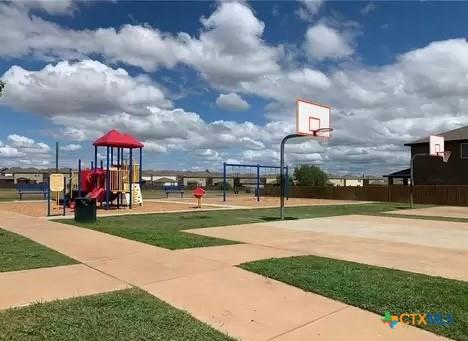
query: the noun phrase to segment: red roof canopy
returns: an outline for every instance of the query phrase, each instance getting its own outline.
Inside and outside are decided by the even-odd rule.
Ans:
[[[140,148],[144,146],[141,142],[131,135],[127,134],[123,134],[116,130],[113,129],[92,143],[95,146],[117,147],[126,148]]]

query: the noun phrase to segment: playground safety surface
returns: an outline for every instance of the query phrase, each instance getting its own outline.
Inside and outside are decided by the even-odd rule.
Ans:
[[[231,195],[227,197],[226,201],[223,201],[223,196],[209,197],[204,198],[203,201],[206,205],[227,206],[239,208],[262,208],[279,207],[280,203],[280,197],[261,197],[259,202],[254,196],[238,195]],[[334,205],[361,204],[369,202],[362,201],[340,200],[306,198],[290,198],[284,202],[286,207],[303,206]],[[193,198],[167,198],[166,200],[174,202],[193,202]]]
[[[246,242],[244,244],[172,251],[87,229],[58,223],[0,210],[1,217],[0,227],[27,237],[82,262],[84,267],[95,276],[95,271],[102,275],[94,279],[93,291],[107,291],[126,286],[137,286],[178,308],[186,310],[196,318],[232,336],[245,340],[292,340],[321,338],[325,340],[339,340],[353,338],[361,340],[440,340],[444,338],[413,327],[403,325],[391,331],[381,320],[381,316],[275,281],[233,266],[242,262],[266,258],[308,254],[313,254],[464,280],[468,280],[468,271],[464,266],[468,253],[455,239],[466,238],[468,224],[420,220],[359,216],[348,216],[265,223],[191,230],[187,232],[226,238]],[[19,272],[0,274],[0,306],[16,306],[39,300],[49,300],[60,295],[47,294],[47,283],[39,281],[25,290],[10,278]],[[63,281],[55,277],[52,292],[59,292],[69,285],[65,275]],[[436,246],[435,240],[440,237],[444,230],[451,249]],[[395,240],[394,235],[409,227],[418,232],[405,238],[405,233]],[[81,281],[85,283],[90,276],[83,272]],[[77,289],[73,294],[82,295],[87,293]],[[70,292],[64,292],[61,297],[70,297]],[[52,268],[47,271],[64,271],[57,268]],[[433,240],[426,235],[437,234]],[[361,232],[353,235],[354,228]],[[30,274],[43,270],[30,270]],[[344,229],[349,223],[353,228]]]
[[[112,207],[108,210],[98,205],[97,216],[108,216],[132,214],[166,213],[187,212],[201,210],[196,207],[196,201],[193,197],[183,198],[147,199],[142,206],[134,205],[132,209]],[[262,198],[259,202],[252,196],[234,196],[229,198],[226,202],[222,202],[222,197],[213,197],[203,198],[202,210],[225,209],[266,208],[279,206],[279,198],[275,197],[268,197]],[[47,201],[41,200],[36,201],[23,201],[1,202],[0,207],[1,210],[13,212],[36,217],[45,217],[47,214]],[[339,200],[291,198],[285,202],[286,207],[303,206],[357,204],[365,202]],[[51,204],[51,215],[56,216],[62,216],[63,210],[62,206],[56,206],[53,201]],[[74,212],[67,208],[66,215],[72,217]]]

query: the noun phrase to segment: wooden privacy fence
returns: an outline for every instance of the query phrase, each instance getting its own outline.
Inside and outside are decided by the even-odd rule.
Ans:
[[[324,187],[292,186],[289,187],[289,197],[294,198],[313,198],[324,199],[347,200],[394,202],[409,202],[409,193],[410,187],[401,185],[392,185],[390,186],[354,186],[338,187],[328,186]],[[414,202],[421,204],[447,205],[456,206],[468,206],[468,185],[417,185],[414,189]],[[279,186],[265,186],[261,191],[261,195],[266,196],[279,196]]]

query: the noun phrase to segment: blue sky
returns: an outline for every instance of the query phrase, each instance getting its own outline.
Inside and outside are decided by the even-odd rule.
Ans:
[[[122,1],[78,2],[52,1],[0,2],[0,22],[4,23],[0,38],[0,78],[7,82],[4,96],[0,100],[0,166],[47,166],[53,163],[53,144],[58,139],[62,147],[61,160],[63,166],[74,166],[77,159],[92,160],[91,141],[112,127],[131,133],[145,142],[145,164],[152,169],[219,169],[223,161],[278,164],[278,143],[284,135],[294,131],[295,98],[302,97],[331,105],[335,131],[329,145],[310,140],[298,141],[288,147],[288,164],[313,163],[335,173],[378,175],[404,167],[408,162],[408,151],[402,144],[417,138],[466,124],[468,57],[466,14],[468,10],[468,2],[361,2],[341,1],[165,2],[126,2]]]

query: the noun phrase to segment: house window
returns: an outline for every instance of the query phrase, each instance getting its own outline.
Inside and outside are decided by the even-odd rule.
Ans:
[[[461,159],[468,159],[468,143],[461,143],[461,152],[460,150]]]

